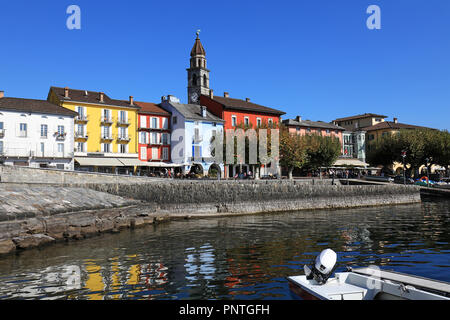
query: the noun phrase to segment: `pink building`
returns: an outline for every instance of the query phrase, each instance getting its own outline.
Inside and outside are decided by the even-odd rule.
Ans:
[[[329,123],[318,121],[302,120],[300,116],[298,116],[294,119],[283,120],[283,124],[287,127],[290,133],[295,134],[303,135],[310,134],[315,134],[339,138],[342,147],[343,145],[343,133],[346,129],[342,127]]]

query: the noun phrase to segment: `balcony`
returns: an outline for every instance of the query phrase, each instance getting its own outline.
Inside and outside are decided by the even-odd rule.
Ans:
[[[75,139],[88,139],[88,135],[86,133],[82,132],[75,132]]]
[[[104,117],[102,118],[101,119],[101,124],[106,124],[110,125],[113,124],[113,120],[112,118]]]
[[[85,123],[89,121],[88,118],[88,116],[86,115],[80,115],[75,118],[75,122],[80,123]]]
[[[120,142],[129,142],[131,140],[130,137],[131,136],[125,135],[120,135],[117,137],[117,141]]]
[[[66,138],[67,133],[55,132],[55,134],[54,135],[56,140],[59,141],[64,141]]]
[[[192,140],[193,143],[199,143],[203,141],[203,136],[199,135],[198,136],[194,136]]]
[[[118,119],[117,124],[119,126],[129,126],[130,124],[131,123],[127,120],[129,119]]]
[[[111,141],[114,140],[112,136],[110,135],[105,134],[101,135],[101,140],[107,141]]]

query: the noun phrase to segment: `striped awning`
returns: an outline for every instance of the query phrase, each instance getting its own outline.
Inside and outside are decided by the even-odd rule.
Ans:
[[[122,164],[124,166],[148,166],[148,163],[146,162],[140,161],[139,159],[133,158],[118,158],[118,159]]]
[[[367,167],[370,165],[366,163],[357,159],[352,158],[344,159],[346,158],[342,158],[337,160],[336,161],[333,165],[334,166],[348,166],[363,167]]]
[[[117,158],[89,157],[75,157],[75,161],[81,166],[93,166],[104,167],[102,166],[111,167],[120,167],[124,166],[122,162],[120,162]]]

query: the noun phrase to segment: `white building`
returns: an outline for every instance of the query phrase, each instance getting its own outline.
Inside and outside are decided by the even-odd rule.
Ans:
[[[203,106],[195,104],[181,104],[178,98],[169,95],[166,99],[163,97],[160,107],[168,111],[172,114],[172,121],[171,126],[172,130],[171,139],[171,158],[173,163],[180,164],[183,173],[189,173],[206,174],[211,173],[210,169],[214,169],[223,176],[223,163],[216,163],[212,153],[212,139],[216,134],[223,135],[223,127],[224,121],[211,113]]]
[[[4,97],[4,93],[0,90],[0,163],[6,165],[11,165],[24,166],[38,168],[51,168],[65,170],[73,170],[74,166],[73,158],[74,150],[74,119],[77,115],[77,113],[56,105],[50,103],[44,100],[38,100]]]

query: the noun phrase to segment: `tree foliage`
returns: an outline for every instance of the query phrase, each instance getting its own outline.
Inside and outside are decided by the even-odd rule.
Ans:
[[[397,132],[385,135],[372,144],[370,150],[367,154],[367,160],[371,165],[376,166],[380,165],[385,166],[391,165],[395,162],[403,162],[402,151],[406,152],[405,163],[410,165],[410,169],[414,175],[417,175],[419,168],[423,165],[430,166],[434,164],[446,167],[450,166],[450,133],[447,131],[441,131],[433,129],[404,129]]]

